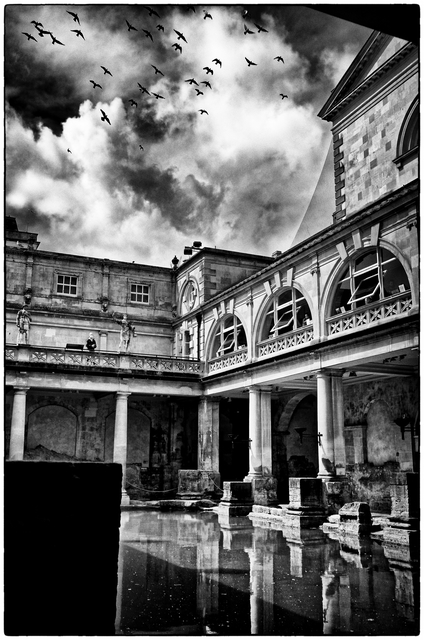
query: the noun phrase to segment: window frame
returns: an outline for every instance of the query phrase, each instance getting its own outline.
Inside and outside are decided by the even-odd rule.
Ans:
[[[234,315],[228,315],[220,319],[215,330],[211,348],[212,352],[211,359],[221,358],[231,353],[235,353],[241,349],[247,349],[247,335],[243,323],[237,315],[233,314]],[[246,344],[238,344],[238,337],[242,330],[243,332]],[[232,324],[227,326],[224,325],[230,320],[232,320]],[[218,337],[220,343],[218,349],[217,347]]]
[[[362,304],[358,306],[358,303],[371,304],[377,303],[403,292],[411,290],[409,279],[407,274],[403,266],[399,260],[390,250],[383,247],[377,246],[378,247],[369,248],[361,253],[351,257],[345,267],[341,272],[340,276],[336,283],[332,300],[329,317],[351,312],[361,308]],[[386,275],[389,271],[388,264],[395,261],[394,267],[400,266],[404,273],[406,282],[397,285],[398,291],[386,293],[387,289]],[[335,300],[343,282],[349,282],[350,295],[349,299],[336,307]],[[377,278],[377,282],[372,291],[360,296],[355,295],[358,293],[361,286],[366,280],[373,278]],[[356,270],[356,263],[372,253],[374,251],[375,260],[371,264]],[[368,302],[368,299],[373,298],[378,291],[378,296],[377,300]],[[382,254],[385,251],[387,255]],[[350,308],[346,309],[349,304]],[[348,293],[346,290],[346,297]]]
[[[142,305],[147,306],[151,304],[152,296],[152,287],[150,283],[146,282],[134,281],[129,281],[129,292],[128,290],[129,297],[129,304]],[[132,299],[132,295],[138,296],[142,296],[147,295],[147,302],[142,300]],[[138,292],[137,287],[147,287],[147,293],[142,292]],[[136,291],[132,292],[132,288],[135,287]]]
[[[264,315],[264,319],[262,323],[261,338],[260,342],[277,338],[278,337],[296,331],[305,327],[304,320],[307,313],[309,321],[306,326],[312,326],[312,314],[307,300],[304,294],[298,289],[294,287],[289,287],[274,295],[273,299]],[[266,320],[270,315],[272,323],[267,337],[264,336],[265,326]],[[279,300],[283,294],[291,293],[291,299],[279,304]],[[305,306],[305,317],[301,320],[298,319],[298,314],[304,304]],[[290,313],[290,317],[283,325],[283,317]],[[292,328],[285,331],[283,330],[292,323]],[[286,307],[287,311],[280,313]]]
[[[55,296],[63,296],[67,298],[76,298],[80,297],[81,276],[82,275],[74,272],[61,271],[55,271]],[[59,287],[75,287],[75,293],[62,291],[59,291]],[[59,278],[70,278],[70,283],[63,282],[59,282]],[[72,283],[72,279],[75,279],[75,284]]]

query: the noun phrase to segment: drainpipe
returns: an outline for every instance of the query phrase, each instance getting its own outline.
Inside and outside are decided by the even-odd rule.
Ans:
[[[201,343],[200,344],[201,329],[202,315],[203,314],[199,313],[196,315],[197,325],[197,358],[200,362],[200,349]]]

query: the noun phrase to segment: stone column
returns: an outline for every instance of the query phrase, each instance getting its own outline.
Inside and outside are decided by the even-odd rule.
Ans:
[[[219,472],[219,398],[212,398],[202,397],[199,402],[198,415],[198,429],[199,437],[198,441],[199,445],[198,452],[198,469],[205,471]]]
[[[128,397],[131,393],[124,391],[118,391],[116,395],[116,405],[115,426],[114,437],[113,462],[118,463],[122,465],[122,492],[121,505],[130,505],[130,500],[126,490],[126,475],[127,453],[127,427],[128,405]]]
[[[344,431],[344,414],[343,385],[342,380],[343,370],[332,371],[331,383],[332,381],[332,410],[333,426],[334,452],[335,472],[337,476],[344,476],[346,469],[346,457]]]
[[[15,390],[13,402],[9,451],[9,460],[24,460],[25,429],[26,409],[26,395],[29,387],[16,386],[14,389]]]
[[[318,440],[318,456],[319,468],[318,477],[325,479],[333,479],[335,474],[334,467],[334,439],[332,409],[332,390],[330,372],[325,370],[321,370],[316,373],[317,385],[317,418],[319,439]]]
[[[249,430],[250,450],[249,471],[246,480],[262,476],[262,447],[261,424],[261,413],[260,392],[259,388],[253,387],[249,387]]]
[[[262,432],[262,471],[264,475],[272,475],[272,433],[271,410],[271,388],[261,388],[260,403],[260,420]]]

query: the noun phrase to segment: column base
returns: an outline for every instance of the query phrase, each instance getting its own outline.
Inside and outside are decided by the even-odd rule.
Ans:
[[[248,477],[252,487],[252,492],[253,502],[255,505],[270,506],[277,506],[278,502],[277,495],[277,481],[275,477],[271,476],[253,476],[250,478]]]
[[[238,516],[243,516],[247,515],[251,512],[253,504],[252,493],[252,486],[250,482],[245,482],[227,481],[223,483],[224,492],[218,508],[218,514],[225,515],[229,517]]]
[[[129,506],[130,504],[130,498],[127,492],[124,489],[121,494],[121,507],[124,506]]]

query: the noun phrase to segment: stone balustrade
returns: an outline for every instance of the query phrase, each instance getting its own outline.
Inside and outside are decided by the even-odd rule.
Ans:
[[[358,309],[340,314],[327,320],[327,335],[330,336],[352,330],[357,330],[363,328],[380,321],[384,321],[408,312],[412,309],[412,301],[411,292],[408,291],[389,298],[380,302],[361,307]]]
[[[7,362],[12,362],[53,365],[57,366],[64,365],[78,367],[96,367],[112,369],[123,369],[192,374],[202,374],[204,369],[203,363],[195,360],[184,358],[149,355],[144,355],[133,353],[120,353],[108,351],[97,351],[93,352],[72,350],[71,349],[25,345],[16,346],[12,345],[5,345],[5,358]]]
[[[314,334],[313,325],[311,324],[306,327],[278,336],[260,343],[257,348],[257,354],[259,358],[271,355],[301,346],[308,343],[313,340]]]
[[[235,366],[242,365],[247,362],[248,358],[247,353],[247,348],[243,348],[222,357],[216,358],[210,361],[208,370],[210,374],[216,372]]]

